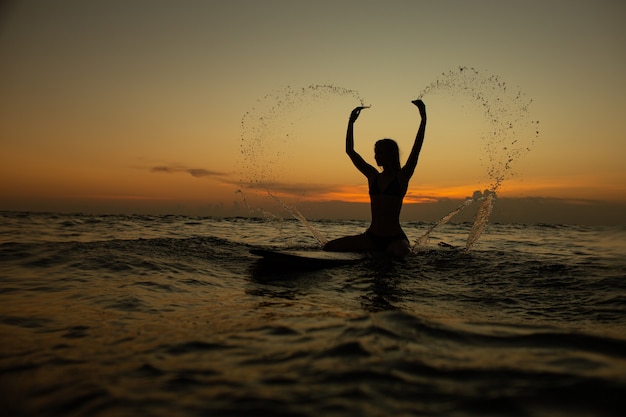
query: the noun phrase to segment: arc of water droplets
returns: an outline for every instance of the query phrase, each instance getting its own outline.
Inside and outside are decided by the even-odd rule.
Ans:
[[[288,205],[271,192],[270,188],[275,176],[274,170],[277,162],[282,155],[282,150],[274,148],[279,145],[284,144],[290,139],[290,133],[284,130],[295,124],[293,120],[287,125],[285,121],[285,116],[288,112],[317,101],[327,100],[336,97],[347,97],[356,99],[361,106],[365,106],[365,101],[357,91],[329,84],[313,84],[300,88],[293,88],[289,86],[277,91],[272,92],[257,100],[257,106],[244,114],[241,120],[241,136],[240,149],[243,160],[243,164],[240,176],[240,184],[242,188],[251,188],[265,190],[266,194],[307,228],[313,235],[322,247],[328,240],[294,207]],[[249,203],[245,201],[246,206],[250,207]]]
[[[444,91],[454,95],[460,94],[471,97],[480,105],[489,128],[487,134],[481,138],[484,145],[484,156],[489,159],[487,165],[487,173],[491,182],[484,194],[479,193],[445,216],[416,241],[414,250],[426,243],[430,234],[434,228],[446,223],[457,214],[475,202],[480,204],[466,243],[466,252],[476,242],[484,230],[488,221],[495,202],[497,192],[506,178],[512,174],[512,164],[532,148],[535,139],[539,137],[539,122],[530,120],[529,106],[532,102],[518,89],[512,89],[496,75],[483,74],[472,68],[460,67],[446,73],[423,89],[417,97],[421,99],[425,95]]]
[[[289,132],[278,133],[279,129],[285,129],[295,124],[292,120],[287,127],[284,118],[285,114],[305,104],[309,105],[313,101],[327,100],[337,96],[354,98],[364,107],[365,101],[357,91],[329,84],[312,84],[301,88],[292,88],[291,86],[272,92],[257,100],[257,106],[244,114],[241,120],[241,131],[240,150],[243,160],[243,165],[240,175],[242,187],[265,187],[274,179],[274,169],[275,161],[281,157],[281,151],[272,149],[272,145],[288,142]]]

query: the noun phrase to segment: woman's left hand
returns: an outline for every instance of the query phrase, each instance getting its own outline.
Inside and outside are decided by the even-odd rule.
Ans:
[[[426,114],[426,110],[424,102],[420,99],[417,99],[412,101],[413,104],[418,107],[419,110],[421,115],[423,116]]]

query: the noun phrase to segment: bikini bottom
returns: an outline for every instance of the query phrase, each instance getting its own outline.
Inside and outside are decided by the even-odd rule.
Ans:
[[[364,234],[375,244],[376,248],[383,251],[387,249],[390,245],[392,243],[399,240],[406,240],[408,243],[408,238],[404,232],[391,236],[378,236],[368,230]]]

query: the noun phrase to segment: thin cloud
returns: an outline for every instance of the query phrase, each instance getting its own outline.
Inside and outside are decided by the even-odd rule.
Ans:
[[[199,177],[214,176],[221,176],[225,174],[221,173],[204,169],[198,168],[194,168],[196,169],[187,169],[186,172],[187,172],[194,177],[201,178]]]
[[[221,177],[226,175],[226,173],[199,168],[190,168],[182,166],[158,166],[150,168],[150,172],[157,173],[175,174],[178,173],[186,173],[196,178],[209,177]]]
[[[341,186],[306,183],[269,182],[252,182],[254,183],[239,184],[244,188],[250,190],[258,190],[262,192],[267,192],[297,196],[310,195],[316,195],[334,190]]]

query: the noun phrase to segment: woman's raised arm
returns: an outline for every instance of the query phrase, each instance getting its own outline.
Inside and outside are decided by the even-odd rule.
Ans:
[[[427,118],[425,105],[422,100],[418,99],[411,102],[420,110],[421,122],[410,154],[405,165],[402,169],[403,175],[407,180],[411,178],[416,167],[421,149],[424,141],[426,124]]]
[[[354,149],[354,124],[359,116],[361,110],[368,107],[359,106],[355,108],[351,113],[349,120],[346,136],[346,152],[357,169],[367,177],[378,172],[376,168],[366,162]]]

